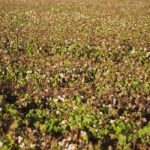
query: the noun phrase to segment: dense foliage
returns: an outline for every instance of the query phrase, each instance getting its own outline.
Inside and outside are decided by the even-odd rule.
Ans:
[[[147,150],[150,146],[150,43],[150,0],[75,0],[33,1],[27,0],[21,1],[1,0],[0,3],[0,150],[15,149],[56,149],[75,150],[79,149],[92,150],[96,149],[121,150]]]

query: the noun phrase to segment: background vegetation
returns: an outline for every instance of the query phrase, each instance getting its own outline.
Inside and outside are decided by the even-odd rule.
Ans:
[[[150,146],[150,43],[150,0],[72,0],[34,1],[24,0],[20,1],[2,0],[0,2],[0,150],[15,149],[64,149],[69,150],[84,149],[95,150],[100,149],[117,150],[147,150]]]

